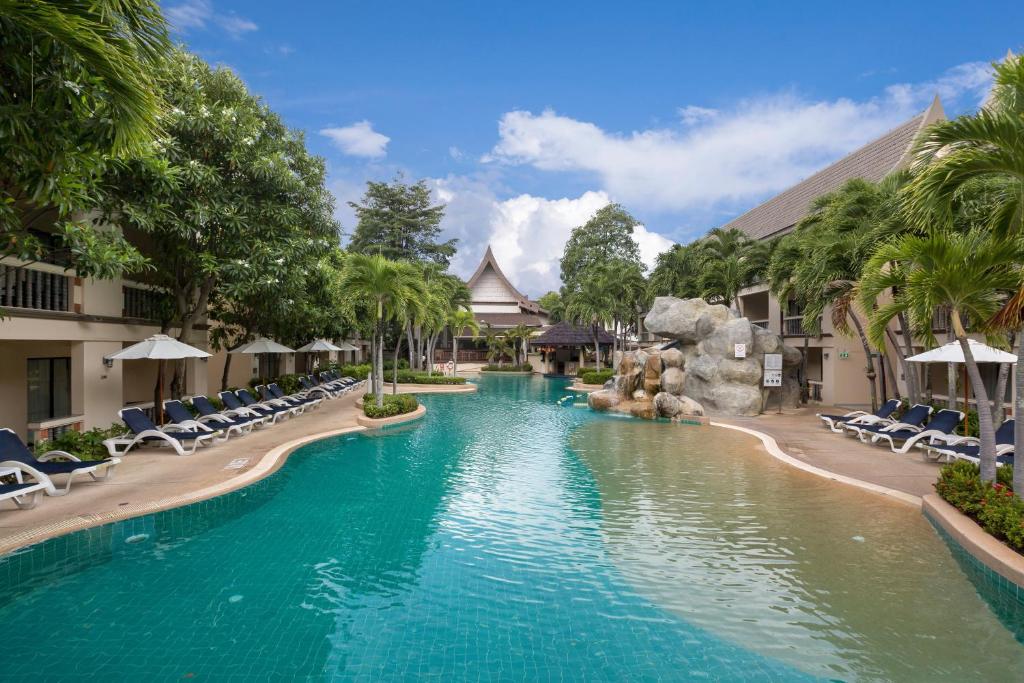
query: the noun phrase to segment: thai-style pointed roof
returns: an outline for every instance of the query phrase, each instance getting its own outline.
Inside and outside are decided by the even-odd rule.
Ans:
[[[543,309],[536,302],[532,301],[520,292],[509,280],[505,275],[498,264],[494,256],[491,246],[488,245],[482,260],[474,273],[468,281],[468,286],[471,290],[486,270],[488,266],[493,269],[494,273],[502,283],[514,297],[524,310],[534,313],[546,314],[547,312]]]
[[[777,236],[789,231],[806,215],[812,202],[819,196],[838,189],[849,180],[856,178],[877,182],[893,171],[909,165],[914,142],[925,127],[946,117],[938,95],[926,110],[895,128],[724,225],[725,229],[738,228],[753,239],[765,239]]]
[[[574,325],[566,321],[562,321],[550,327],[537,337],[533,337],[529,342],[531,346],[588,346],[594,344],[594,332],[591,327]],[[602,328],[598,328],[598,344],[603,345],[610,345],[614,343],[614,339],[609,332]]]

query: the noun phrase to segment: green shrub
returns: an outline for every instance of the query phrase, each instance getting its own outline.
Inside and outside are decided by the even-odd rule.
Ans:
[[[288,374],[270,378],[257,377],[249,380],[249,387],[252,389],[259,385],[264,385],[272,383],[276,383],[282,390],[285,394],[291,394],[301,390],[301,386],[299,382],[299,378],[305,376],[301,374]]]
[[[521,365],[505,365],[489,364],[482,367],[482,371],[493,372],[533,372],[533,365],[529,363],[525,363]]]
[[[997,468],[997,482],[993,484],[981,482],[978,466],[968,461],[957,461],[943,467],[935,487],[939,496],[964,513],[977,521],[987,532],[1004,541],[1012,548],[1020,552],[1024,550],[1024,500],[1014,494],[1012,487],[1012,465]]]
[[[383,399],[383,407],[377,407],[375,394],[368,393],[363,396],[363,409],[366,416],[372,418],[382,418],[409,413],[415,411],[419,404],[414,395],[410,394],[384,394]]]
[[[453,377],[435,374],[431,375],[421,372],[404,371],[400,370],[398,374],[398,383],[405,383],[423,384],[438,385],[460,385],[466,383],[466,378],[460,377]],[[392,373],[385,373],[385,383],[390,382],[392,378]]]
[[[589,384],[602,385],[614,376],[614,371],[609,369],[597,371],[596,370],[584,371],[580,371],[579,376],[580,380],[585,384]]]
[[[41,455],[52,450],[63,450],[84,460],[102,460],[110,455],[102,442],[107,439],[125,434],[126,428],[120,425],[112,425],[107,428],[94,428],[84,432],[68,431],[53,440],[38,442],[35,446],[35,455]]]

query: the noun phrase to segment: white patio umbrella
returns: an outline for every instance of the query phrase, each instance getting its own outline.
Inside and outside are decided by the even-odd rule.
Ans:
[[[340,351],[359,351],[360,348],[349,343],[343,341],[338,349]]]
[[[230,351],[231,354],[271,354],[294,353],[294,350],[265,337],[261,337],[249,343],[244,344]]]
[[[297,352],[310,353],[316,353],[336,351],[342,351],[343,349],[324,339],[317,339],[297,349]],[[316,360],[316,367],[319,367],[319,357]]]
[[[166,335],[157,334],[104,358],[109,361],[120,360],[154,359],[158,361],[158,383],[156,408],[157,424],[162,422],[163,412],[162,408],[164,365],[163,360],[176,360],[194,357],[211,357],[210,353],[183,343]]]
[[[953,341],[942,346],[907,358],[907,361],[927,363],[931,362],[964,364],[964,403],[965,407],[964,416],[964,433],[967,434],[967,413],[969,409],[969,388],[963,349],[959,341]],[[979,363],[1005,363],[1016,364],[1017,356],[969,338],[968,343],[974,360]]]

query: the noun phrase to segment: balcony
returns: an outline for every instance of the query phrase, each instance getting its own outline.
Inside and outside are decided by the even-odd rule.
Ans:
[[[125,285],[122,289],[123,293],[123,304],[122,315],[127,318],[155,321],[160,321],[167,317],[170,310],[171,303],[169,295],[163,291]]]
[[[763,320],[752,320],[750,321],[752,325],[763,329],[769,329],[770,322],[767,318]]]
[[[65,312],[70,310],[71,277],[58,273],[53,273],[20,266],[0,265],[0,307]]]
[[[793,337],[816,336],[809,333],[803,328],[803,315],[797,315],[793,316],[788,316],[783,318],[782,332],[784,337]],[[821,318],[819,318],[819,329],[821,322]]]

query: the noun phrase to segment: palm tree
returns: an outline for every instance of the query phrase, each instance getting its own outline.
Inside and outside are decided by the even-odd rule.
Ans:
[[[865,266],[859,294],[862,306],[868,308],[883,292],[892,291],[892,300],[870,311],[869,338],[876,344],[884,342],[885,328],[898,313],[904,313],[915,332],[931,343],[935,341],[931,323],[935,309],[948,308],[954,335],[962,349],[978,411],[979,421],[981,474],[983,481],[994,481],[996,469],[994,427],[987,391],[968,342],[967,329],[980,327],[1000,309],[1003,299],[1002,292],[1016,286],[1020,280],[1020,250],[1008,240],[993,236],[986,230],[976,229],[965,232],[953,231],[935,231],[929,235],[904,235],[880,246]],[[999,342],[994,336],[990,341]]]
[[[988,102],[977,114],[935,124],[928,129],[920,142],[914,168],[917,175],[905,191],[909,216],[925,230],[936,222],[946,226],[952,221],[958,199],[966,187],[979,181],[988,181],[995,185],[994,199],[987,213],[988,228],[998,234],[1021,234],[1024,230],[1024,127],[1024,57],[1010,55],[1002,63],[995,65],[995,80]],[[1018,369],[1024,367],[1024,285],[992,322],[1005,328],[1017,330],[1018,350],[1014,415],[1019,417],[1024,409],[1024,373]],[[1013,486],[1018,495],[1024,494],[1024,467],[1015,467]],[[1015,441],[1024,444],[1024,419],[1015,422]]]
[[[157,119],[160,109],[159,93],[152,83],[153,65],[171,48],[166,25],[158,3],[153,0],[36,0],[29,2],[14,0],[0,0],[0,30],[12,33],[19,31],[29,36],[49,54],[56,47],[83,67],[87,73],[101,81],[108,97],[114,131],[114,151],[142,150],[158,130]]]
[[[496,361],[499,368],[503,366],[503,359],[511,349],[507,339],[504,335],[500,335],[488,324],[484,333],[485,337],[485,342],[488,348],[487,359],[492,365]]]
[[[506,333],[506,338],[512,343],[514,354],[514,361],[517,366],[524,364],[527,355],[526,348],[528,341],[533,336],[533,331],[526,325],[520,324],[510,329]],[[520,354],[522,354],[523,361],[520,362]]]
[[[700,296],[701,290],[699,281],[701,272],[700,267],[699,248],[694,244],[687,245],[675,244],[668,250],[658,255],[655,266],[649,277],[649,293],[650,297],[663,296],[673,296],[681,298],[694,298]]]
[[[734,307],[740,290],[756,282],[764,273],[768,265],[769,247],[767,243],[752,240],[736,227],[731,229],[715,228],[698,244],[700,275],[698,281],[702,296],[708,300],[722,303],[728,307]]]
[[[568,318],[580,324],[589,325],[593,335],[595,354],[595,368],[600,370],[600,357],[599,334],[601,327],[608,322],[613,304],[605,278],[599,273],[592,273],[583,280],[578,290],[568,296],[565,312]]]
[[[423,284],[416,267],[408,263],[392,261],[379,254],[350,254],[347,259],[344,280],[344,288],[350,295],[370,303],[373,311],[372,368],[373,389],[378,407],[383,406],[383,354],[385,325],[387,321],[397,319],[404,323],[411,311],[425,295]]]
[[[480,331],[480,327],[474,315],[470,310],[462,309],[457,309],[451,313],[448,322],[452,337],[453,352],[452,356],[453,366],[453,375],[457,375],[458,369],[457,363],[458,349],[458,334],[468,331],[473,339],[478,338]]]

